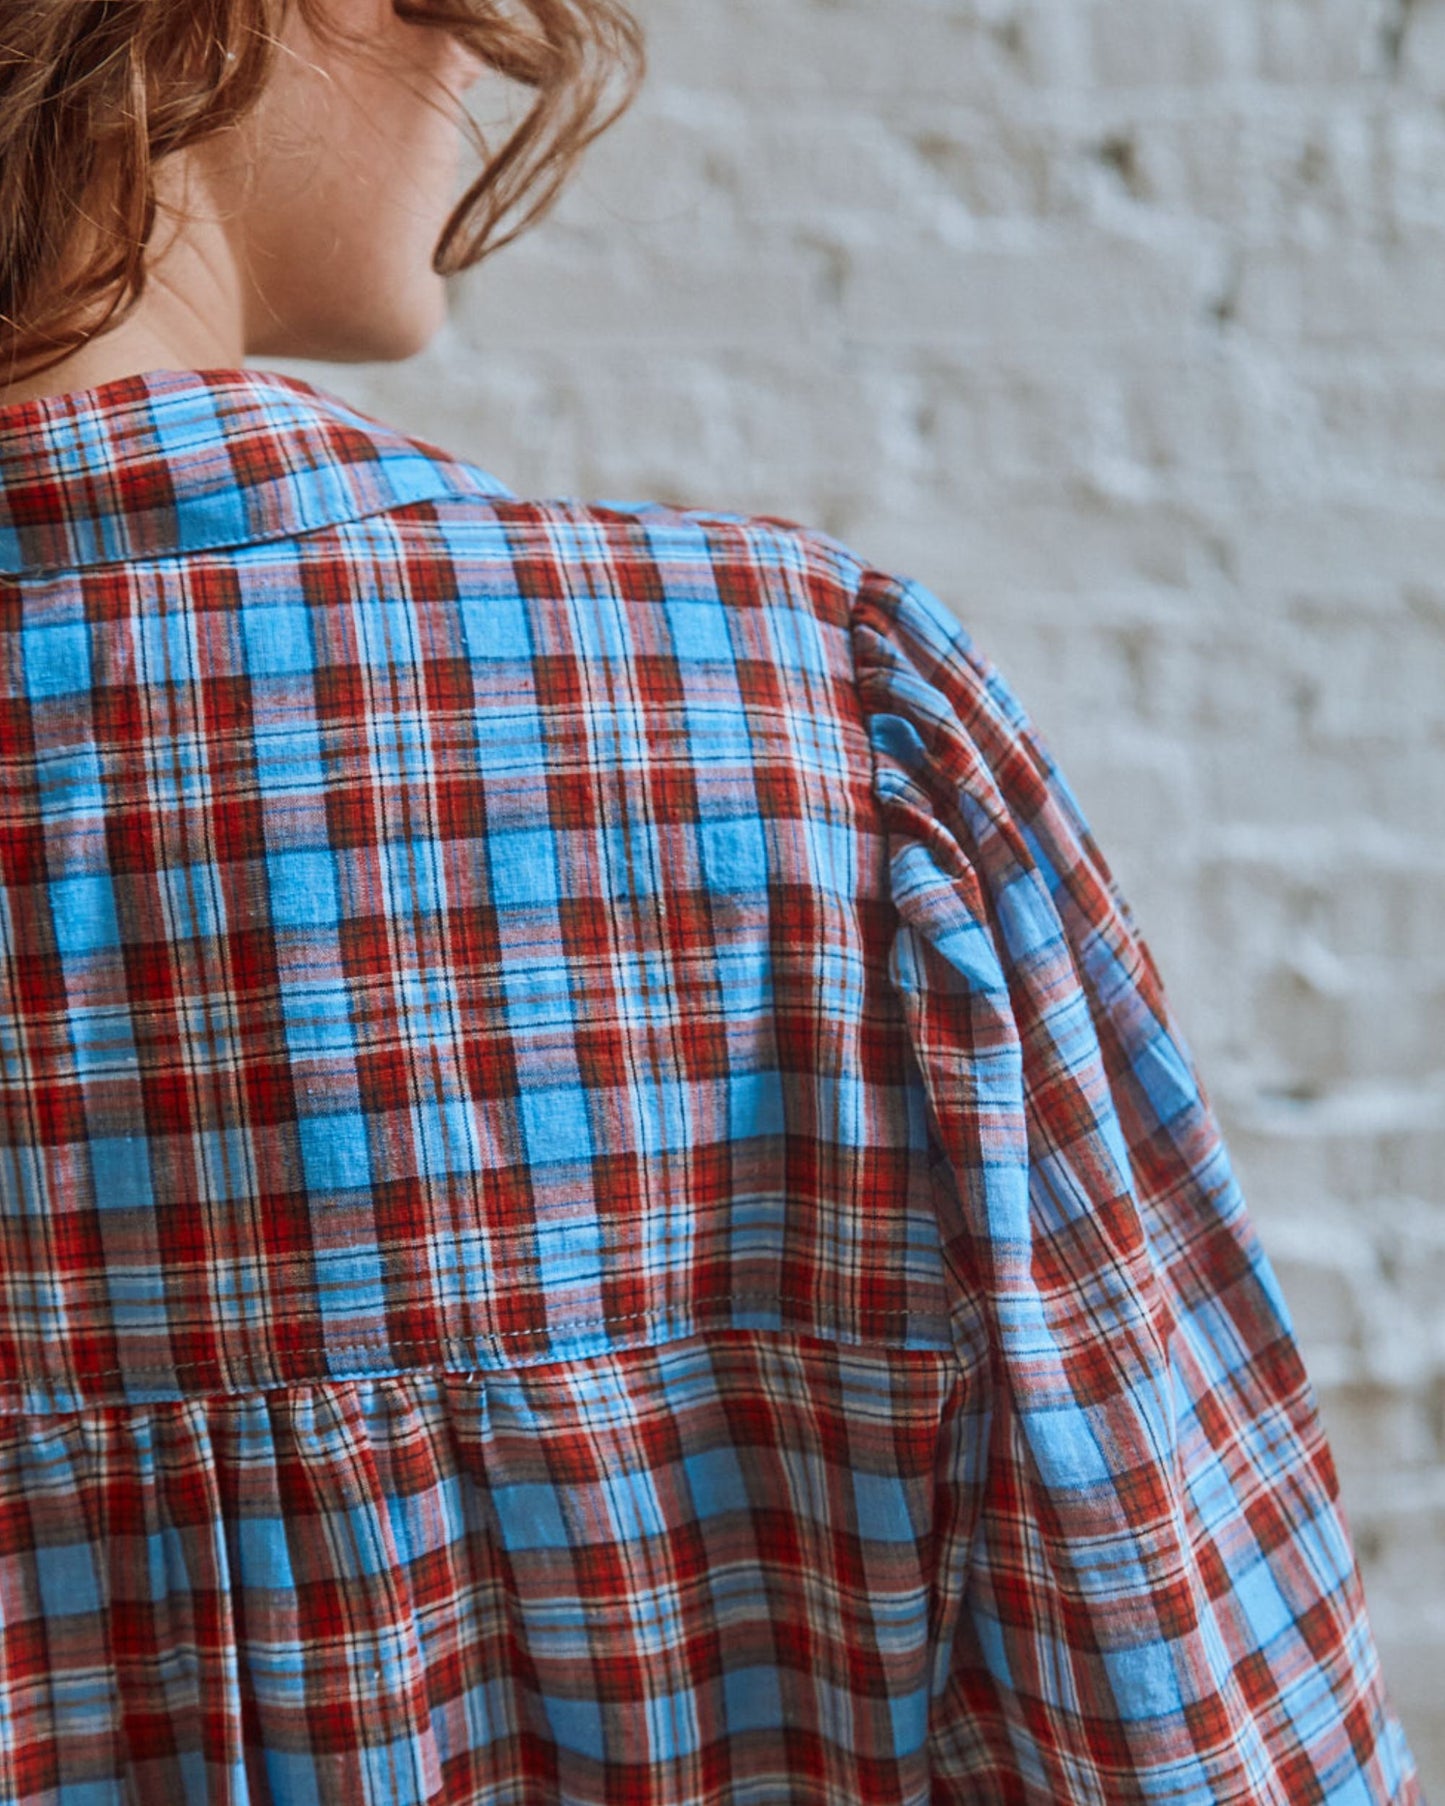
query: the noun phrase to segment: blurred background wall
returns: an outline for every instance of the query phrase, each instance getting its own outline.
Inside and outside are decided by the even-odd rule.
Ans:
[[[869,559],[935,588],[1009,676],[1060,759],[1157,956],[1289,1299],[1331,1434],[1388,1678],[1433,1794],[1445,1802],[1445,0],[636,0],[653,67],[637,106],[596,148],[553,218],[457,285],[452,326],[423,357],[392,368],[278,364],[483,464],[519,493],[669,501],[786,515],[838,534]]]

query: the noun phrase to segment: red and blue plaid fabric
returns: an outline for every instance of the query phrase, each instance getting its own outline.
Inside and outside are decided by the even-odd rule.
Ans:
[[[156,373],[0,411],[0,1795],[15,1806],[198,1802],[901,1806],[905,1802],[1416,1802],[1419,1785],[1386,1698],[1330,1463],[1285,1310],[1157,971],[1068,787],[1002,677],[931,593],[790,522],[645,504],[533,500],[291,378],[240,371]]]

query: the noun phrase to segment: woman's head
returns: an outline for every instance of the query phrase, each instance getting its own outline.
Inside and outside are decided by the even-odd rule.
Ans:
[[[402,357],[420,348],[444,316],[442,279],[512,239],[551,204],[580,153],[627,105],[643,72],[641,34],[619,0],[219,0],[0,0],[0,383],[35,374],[117,327],[132,310],[168,237],[202,223],[199,262],[232,264],[246,354],[352,359]],[[496,152],[479,139],[481,173],[458,201],[463,90],[486,69],[534,89],[532,106]]]

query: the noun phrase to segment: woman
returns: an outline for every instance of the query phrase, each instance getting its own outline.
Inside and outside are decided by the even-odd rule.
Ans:
[[[636,28],[611,0],[530,0],[515,13],[358,0],[0,0],[0,210],[9,384],[0,400],[0,977],[0,1797],[9,1802],[393,1802],[1416,1801],[1419,1785],[1382,1685],[1330,1463],[1285,1311],[1154,965],[1073,796],[1007,684],[935,596],[804,527],[695,509],[537,501],[246,357],[400,358],[442,321],[444,278],[538,214],[641,71]],[[536,104],[454,212],[460,93],[485,68],[531,84]]]

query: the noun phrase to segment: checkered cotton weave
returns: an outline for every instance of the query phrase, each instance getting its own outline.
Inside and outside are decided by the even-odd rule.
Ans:
[[[935,596],[788,522],[648,504],[536,501],[287,377],[231,371],[158,373],[0,410],[0,1509],[0,1800],[19,1806],[275,1802],[290,1806],[706,1806],[1418,1801],[1412,1760],[1386,1702],[1330,1463],[1284,1308],[1156,969],[1068,787],[1006,683]]]

